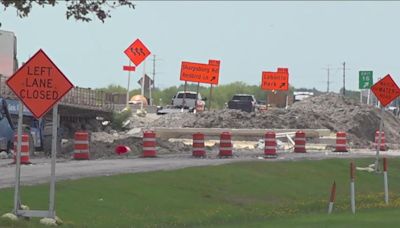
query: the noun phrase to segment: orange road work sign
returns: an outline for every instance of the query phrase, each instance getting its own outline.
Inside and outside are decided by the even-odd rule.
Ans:
[[[73,88],[72,84],[44,52],[41,48],[35,55],[31,58],[13,75],[5,82],[10,88],[19,98],[37,119],[41,118],[69,91]]]
[[[287,91],[289,88],[289,77],[288,68],[279,68],[278,67],[277,72],[262,72],[262,79],[261,88],[264,90],[280,90]]]
[[[188,62],[183,61],[181,65],[181,69],[180,80],[185,81],[197,82],[202,83],[206,83],[211,84],[218,85],[219,79],[220,61],[218,60],[209,60],[209,63],[207,64]]]
[[[371,89],[380,102],[384,107],[388,105],[389,104],[400,95],[400,90],[399,88],[390,75],[389,73],[388,75],[387,75],[372,86]]]
[[[135,65],[135,66],[139,66],[151,53],[145,45],[138,39],[136,39],[124,52]]]

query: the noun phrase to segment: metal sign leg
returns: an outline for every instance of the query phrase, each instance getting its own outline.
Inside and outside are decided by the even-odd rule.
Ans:
[[[21,100],[19,103],[19,114],[17,132],[17,150],[18,151],[14,152],[16,157],[16,169],[15,182],[14,203],[14,215],[19,215],[17,213],[20,208],[21,203],[20,202],[20,182],[21,162],[21,148],[22,130],[23,110],[23,104]]]

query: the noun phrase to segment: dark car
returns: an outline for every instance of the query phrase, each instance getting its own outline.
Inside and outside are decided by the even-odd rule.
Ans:
[[[228,103],[228,109],[234,109],[241,110],[247,112],[254,112],[256,108],[256,105],[257,103],[255,98],[254,95],[244,94],[237,94],[232,97],[232,98]]]

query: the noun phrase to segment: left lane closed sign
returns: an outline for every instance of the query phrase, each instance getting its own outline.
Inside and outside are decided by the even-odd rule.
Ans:
[[[41,48],[35,55],[31,58],[13,75],[6,81],[7,84],[14,93],[21,99],[24,104],[31,112],[35,118],[40,118],[48,112],[66,93],[73,88],[73,85],[45,53]]]

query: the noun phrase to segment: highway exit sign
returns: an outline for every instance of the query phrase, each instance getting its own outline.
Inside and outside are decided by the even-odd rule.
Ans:
[[[370,89],[373,84],[373,71],[359,71],[359,89]]]
[[[66,94],[73,88],[73,85],[45,53],[41,48],[35,55],[34,55],[6,81],[7,85],[32,113],[34,117],[38,119],[42,117]]]
[[[383,78],[376,83],[371,87],[372,92],[373,92],[380,102],[384,107],[388,105],[389,104],[400,95],[400,90],[399,88],[390,75],[388,74]]]
[[[136,39],[124,52],[135,65],[136,67],[140,65],[151,53],[145,45],[138,39]]]

